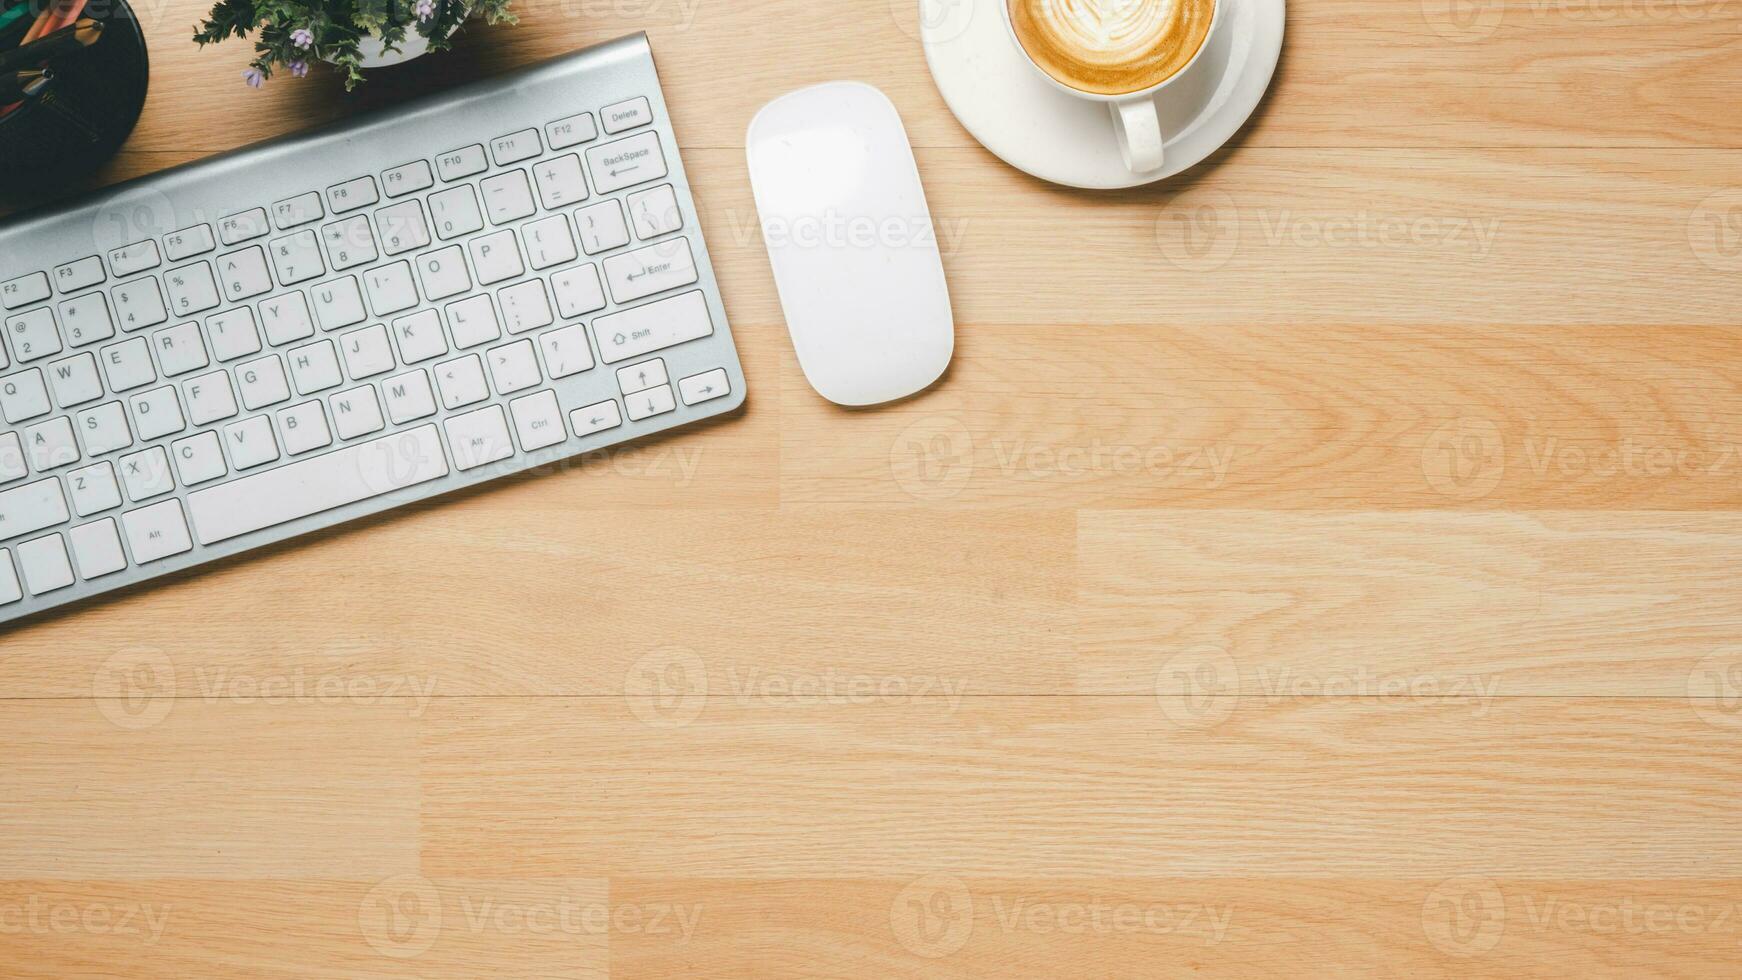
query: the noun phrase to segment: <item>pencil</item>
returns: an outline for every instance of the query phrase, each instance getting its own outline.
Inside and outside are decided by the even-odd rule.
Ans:
[[[51,69],[32,69],[0,75],[0,101],[21,100],[35,95],[42,91],[53,78]]]
[[[104,29],[101,22],[87,18],[31,41],[11,51],[0,52],[0,72],[18,70],[29,67],[34,67],[73,51],[88,47],[100,39]]]
[[[26,44],[74,22],[86,5],[86,0],[60,0],[60,2],[51,4],[45,8],[23,40]]]

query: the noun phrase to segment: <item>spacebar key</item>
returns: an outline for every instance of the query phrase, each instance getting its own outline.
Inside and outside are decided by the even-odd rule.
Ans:
[[[196,536],[204,546],[446,476],[450,470],[436,428],[433,423],[190,494],[187,501]]]

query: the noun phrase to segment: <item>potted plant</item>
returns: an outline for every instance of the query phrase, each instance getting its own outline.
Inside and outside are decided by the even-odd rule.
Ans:
[[[492,24],[518,22],[509,7],[512,0],[219,0],[193,37],[199,46],[254,35],[256,57],[242,75],[247,84],[257,88],[281,69],[298,78],[306,76],[313,60],[330,62],[344,71],[347,91],[362,82],[364,69],[399,63],[429,52],[450,49],[454,35],[468,19],[477,16]]]

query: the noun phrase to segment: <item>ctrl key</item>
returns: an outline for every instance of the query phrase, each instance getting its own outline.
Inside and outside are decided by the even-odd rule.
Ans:
[[[135,562],[141,565],[189,551],[192,547],[185,515],[180,501],[173,499],[124,514],[122,520],[128,543]]]

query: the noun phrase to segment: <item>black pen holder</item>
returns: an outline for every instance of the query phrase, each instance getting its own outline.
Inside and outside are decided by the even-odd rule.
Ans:
[[[132,8],[123,0],[91,0],[81,15],[104,23],[104,32],[94,44],[56,59],[52,65],[54,77],[48,88],[0,120],[0,197],[27,198],[87,175],[109,160],[131,133],[143,106],[148,84],[148,60],[145,39]],[[33,12],[50,0],[30,0]]]

